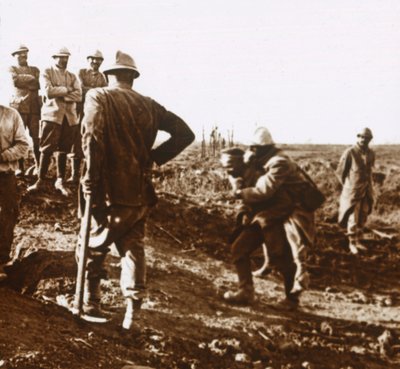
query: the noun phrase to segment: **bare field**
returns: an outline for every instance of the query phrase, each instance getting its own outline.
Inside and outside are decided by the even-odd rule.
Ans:
[[[20,250],[20,259],[8,282],[0,287],[0,368],[69,368],[128,368],[134,364],[163,369],[224,369],[245,368],[304,369],[400,368],[400,304],[399,291],[400,283],[398,230],[400,223],[400,181],[399,146],[376,146],[377,164],[375,177],[376,205],[369,222],[366,243],[369,250],[357,257],[348,253],[346,237],[336,223],[337,205],[340,189],[333,172],[345,146],[311,145],[289,145],[284,147],[311,175],[327,196],[327,201],[317,214],[318,234],[317,242],[309,252],[308,265],[311,275],[311,288],[302,295],[300,306],[295,311],[281,303],[284,295],[280,276],[274,272],[255,281],[257,300],[253,307],[231,307],[220,299],[221,292],[236,285],[236,277],[230,262],[228,238],[233,226],[234,202],[231,198],[226,177],[218,163],[218,158],[200,158],[200,148],[194,145],[177,159],[153,173],[160,200],[149,221],[147,246],[149,296],[143,308],[140,336],[122,336],[119,329],[124,311],[118,283],[118,259],[113,252],[108,258],[109,279],[102,282],[103,306],[113,313],[110,322],[103,325],[95,325],[75,320],[73,316],[55,303],[56,295],[73,292],[76,269],[73,252],[77,237],[76,198],[66,200],[50,189],[39,196],[25,195],[22,200],[20,222],[16,230],[15,247]],[[19,182],[22,194],[32,180],[26,179]]]

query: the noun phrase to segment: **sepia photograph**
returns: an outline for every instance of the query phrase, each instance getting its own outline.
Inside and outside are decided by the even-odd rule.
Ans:
[[[400,2],[395,0],[79,0],[0,0],[0,369],[400,369]]]

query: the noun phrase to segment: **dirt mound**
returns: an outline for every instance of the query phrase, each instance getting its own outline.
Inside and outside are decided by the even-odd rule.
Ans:
[[[10,271],[10,280],[0,288],[0,368],[52,368],[117,368],[137,364],[159,369],[288,368],[396,368],[400,366],[399,319],[399,245],[394,227],[372,223],[364,241],[368,250],[356,257],[348,253],[346,238],[328,211],[335,211],[333,194],[318,215],[318,235],[316,245],[309,251],[308,262],[311,275],[311,288],[302,295],[300,306],[296,309],[282,302],[284,294],[281,278],[276,272],[255,280],[257,300],[252,307],[228,306],[220,297],[221,293],[236,285],[236,275],[230,263],[229,247],[226,242],[232,229],[234,206],[225,187],[224,177],[220,177],[217,164],[202,166],[193,160],[193,172],[171,179],[166,175],[158,184],[162,196],[149,221],[147,246],[149,294],[144,305],[140,323],[141,332],[128,336],[122,334],[119,328],[123,317],[124,303],[119,290],[119,260],[113,252],[106,258],[110,278],[102,282],[102,304],[112,319],[102,326],[76,320],[73,315],[55,304],[57,294],[73,294],[76,269],[73,253],[78,229],[75,198],[67,200],[54,193],[51,187],[41,197],[25,196],[22,203],[21,219],[16,231],[15,254],[16,263]],[[325,177],[320,173],[327,163],[315,161],[308,151],[296,151],[299,161],[309,165],[309,170],[322,181]],[[198,174],[198,170],[213,174],[214,185]],[[171,192],[170,180],[181,190],[186,187],[186,193]],[[329,183],[319,182],[327,188],[335,183],[329,179]],[[22,192],[30,181],[20,182]],[[379,196],[387,196],[387,189],[382,189]],[[320,157],[327,155],[325,151],[320,151]],[[177,162],[177,174],[181,165]],[[374,233],[378,227],[381,234]]]

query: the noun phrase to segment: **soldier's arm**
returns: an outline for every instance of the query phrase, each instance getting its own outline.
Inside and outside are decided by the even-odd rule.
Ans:
[[[84,193],[94,193],[98,187],[100,179],[101,168],[104,158],[104,144],[103,137],[104,123],[103,108],[98,94],[94,91],[89,91],[86,97],[84,108],[84,117],[82,121],[82,129],[83,133],[82,138],[82,146],[85,158],[86,166],[86,170],[81,180],[82,188]]]
[[[34,82],[35,82],[35,78],[32,74],[27,74],[17,73],[17,72],[13,67],[8,71],[10,72],[13,85],[18,88],[27,89],[31,87],[33,81]]]
[[[31,67],[31,72],[32,70],[34,74],[33,76],[33,80],[29,83],[29,87],[27,87],[31,90],[39,90],[40,88],[39,77],[40,79],[40,72],[38,68],[36,67]]]
[[[26,157],[28,153],[29,147],[29,143],[23,124],[22,119],[19,114],[15,112],[12,118],[14,122],[13,143],[10,147],[2,151],[0,155],[0,161],[7,162],[12,162]]]
[[[69,86],[69,91],[68,93],[64,98],[65,101],[72,102],[78,102],[82,101],[82,89],[80,83],[78,79],[75,75],[72,75],[72,83],[70,87]]]
[[[351,167],[351,161],[352,163],[351,156],[351,150],[349,149],[344,152],[339,161],[339,163],[336,171],[336,175],[341,184],[344,185],[344,183]]]
[[[194,141],[195,135],[186,123],[179,117],[173,113],[164,109],[160,105],[160,108],[164,110],[160,120],[159,129],[170,134],[170,138],[152,151],[151,157],[157,165],[162,165],[175,157]]]
[[[269,164],[268,170],[264,175],[260,176],[256,183],[254,187],[247,187],[240,191],[240,196],[244,201],[246,203],[255,203],[266,200],[272,197],[280,187],[289,175],[291,168],[290,163],[286,158],[278,157],[273,159],[272,163]]]
[[[65,97],[68,93],[68,88],[65,86],[55,86],[51,78],[50,71],[49,69],[46,69],[42,75],[41,78],[41,86],[43,87],[45,96],[50,99],[56,98],[59,97]]]

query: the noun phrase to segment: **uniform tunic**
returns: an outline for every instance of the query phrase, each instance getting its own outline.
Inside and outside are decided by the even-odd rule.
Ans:
[[[83,106],[85,99],[86,94],[90,89],[100,87],[107,87],[107,81],[105,75],[99,71],[95,71],[89,68],[84,68],[79,70],[78,76],[81,84],[82,92],[82,102],[78,104],[78,113],[82,117],[83,110]]]
[[[61,125],[63,122],[64,118],[66,118],[70,126],[79,124],[79,121],[76,109],[76,103],[82,101],[82,91],[76,75],[64,69],[61,69],[55,66],[44,70],[41,85],[45,92],[45,100],[42,109],[42,120],[52,122]],[[68,89],[72,90],[69,93]]]
[[[39,80],[40,72],[37,67],[26,65],[28,66],[12,66],[9,70],[14,88],[13,94],[10,101],[10,106],[16,109],[20,114],[24,124],[25,128],[27,128],[32,139],[35,156],[37,158],[39,154],[38,152],[39,142],[39,127],[41,103],[39,92],[40,87]]]
[[[363,150],[357,145],[346,149],[339,162],[337,170],[337,175],[343,186],[342,192],[340,197],[339,214],[338,222],[343,226],[348,225],[349,218],[351,218],[351,226],[350,228],[360,228],[365,224],[367,216],[371,213],[374,200],[372,182],[372,170],[375,160],[375,153],[370,149]],[[349,229],[350,234],[360,230]]]
[[[103,263],[110,244],[114,242],[121,256],[121,288],[124,296],[140,299],[146,283],[146,268],[144,252],[144,241],[146,220],[151,206],[155,205],[156,197],[150,176],[150,171],[153,161],[160,165],[174,157],[194,140],[193,133],[183,120],[167,110],[155,101],[132,90],[128,84],[121,83],[116,86],[92,89],[87,93],[84,108],[82,147],[85,157],[85,167],[81,182],[83,193],[92,193],[94,203],[90,241],[88,279],[101,278],[104,274]],[[166,131],[171,137],[155,149],[152,149],[158,130]]]
[[[40,115],[39,88],[40,90],[39,77],[40,73],[39,69],[33,66],[12,66],[9,70],[14,88],[13,96],[10,101],[10,106],[16,109],[21,113],[26,114],[33,114]]]

